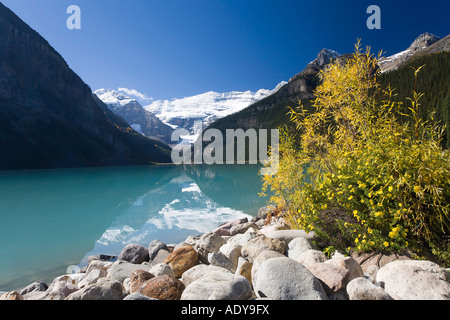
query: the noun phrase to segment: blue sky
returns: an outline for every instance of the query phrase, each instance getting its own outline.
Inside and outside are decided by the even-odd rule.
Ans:
[[[389,55],[405,50],[414,39],[423,32],[430,32],[443,38],[450,33],[449,17],[450,0],[418,1],[392,0],[311,1],[289,0],[61,0],[0,0],[47,40],[63,56],[70,66],[92,89],[125,87],[135,89],[157,99],[181,98],[210,91],[220,92],[270,89],[299,72],[313,59],[322,48],[329,48],[345,54],[352,51],[357,38],[361,38],[363,45],[370,45],[374,51],[385,50]],[[82,30],[70,30],[66,28],[67,7],[74,4],[81,8]],[[366,27],[367,7],[374,4],[381,8],[381,30],[370,30]]]

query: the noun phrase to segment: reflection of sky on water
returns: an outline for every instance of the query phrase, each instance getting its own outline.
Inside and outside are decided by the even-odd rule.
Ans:
[[[258,197],[258,192],[262,189],[257,167],[251,166],[152,166],[144,167],[104,168],[8,172],[0,172],[0,291],[16,290],[37,280],[47,282],[66,272],[68,266],[85,264],[89,256],[97,254],[117,255],[127,243],[139,243],[146,246],[153,240],[157,239],[169,244],[182,242],[190,235],[197,235],[214,229],[221,223],[247,215],[256,215],[259,207],[265,205],[265,200]]]
[[[93,250],[87,253],[80,265],[85,265],[89,256],[99,254],[118,255],[123,247],[131,243],[137,243],[147,246],[152,241],[156,239],[169,244],[175,244],[185,240],[190,235],[196,235],[205,233],[228,221],[251,216],[243,211],[221,206],[204,194],[196,182],[184,173],[172,179],[162,187],[151,191],[141,196],[131,204],[124,214],[116,219],[97,241]],[[167,203],[156,213],[151,204],[154,204],[156,199],[160,199],[163,194]],[[131,225],[137,216],[144,216],[148,217],[142,225]],[[210,179],[215,177],[214,171],[206,170],[204,178]]]

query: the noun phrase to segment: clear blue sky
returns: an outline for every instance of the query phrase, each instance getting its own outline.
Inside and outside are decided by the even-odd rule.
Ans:
[[[444,37],[450,33],[450,0],[416,1],[394,0],[309,1],[293,0],[0,0],[47,40],[65,59],[69,65],[92,89],[125,87],[135,89],[157,99],[179,98],[211,91],[219,92],[270,89],[282,80],[286,80],[302,70],[313,59],[322,48],[330,48],[342,53],[352,52],[357,38],[361,38],[364,45],[369,45],[376,51],[382,49],[390,55],[406,49],[420,33],[429,32]],[[82,30],[70,30],[66,28],[67,6],[77,4],[82,10]],[[366,27],[367,7],[374,4],[381,8],[382,30],[370,30]]]

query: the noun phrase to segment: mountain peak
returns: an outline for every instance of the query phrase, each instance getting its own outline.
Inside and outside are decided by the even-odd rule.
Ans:
[[[427,47],[440,40],[440,37],[439,37],[427,32],[425,32],[416,38],[412,43],[408,49],[409,50],[413,51],[425,49]]]
[[[316,59],[312,61],[309,65],[312,65],[316,67],[321,68],[326,65],[330,63],[332,60],[337,58],[341,56],[342,55],[335,51],[330,49],[324,48],[319,53]]]

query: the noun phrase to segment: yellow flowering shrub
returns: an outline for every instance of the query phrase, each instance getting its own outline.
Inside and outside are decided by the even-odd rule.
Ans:
[[[406,248],[419,252],[419,248],[431,249],[435,255],[448,263],[449,255],[450,195],[450,153],[440,147],[442,128],[431,122],[424,122],[416,115],[422,94],[412,93],[412,98],[404,103],[409,106],[410,114],[402,114],[400,104],[391,101],[395,91],[389,87],[381,93],[377,80],[378,73],[377,60],[368,49],[362,54],[359,43],[355,47],[355,54],[347,61],[333,61],[321,74],[322,81],[315,93],[315,112],[308,114],[301,105],[295,110],[291,108],[291,120],[297,125],[294,133],[282,129],[279,151],[280,155],[280,170],[276,175],[264,177],[263,193],[270,188],[273,202],[284,210],[292,227],[315,232],[323,241],[324,246],[332,246],[341,250],[378,251],[398,252]],[[398,117],[409,117],[410,121],[400,125]],[[417,78],[419,70],[415,70],[413,74]]]

